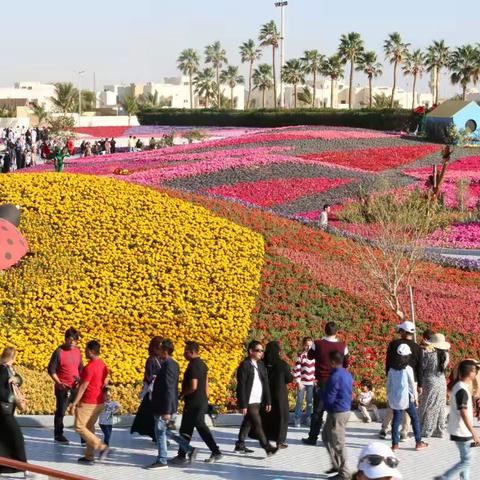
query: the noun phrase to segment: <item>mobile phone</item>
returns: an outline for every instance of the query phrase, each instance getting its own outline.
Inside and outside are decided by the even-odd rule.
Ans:
[[[471,448],[480,447],[480,444],[475,442],[471,442],[470,446]]]

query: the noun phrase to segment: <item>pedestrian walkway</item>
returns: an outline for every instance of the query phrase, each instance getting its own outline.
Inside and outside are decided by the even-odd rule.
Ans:
[[[320,446],[314,447],[301,444],[301,438],[306,436],[307,430],[290,428],[288,438],[289,448],[281,451],[273,457],[265,459],[264,453],[253,440],[248,444],[256,451],[247,457],[232,453],[238,429],[229,428],[214,428],[214,434],[224,454],[224,460],[211,466],[202,462],[210,453],[196,435],[192,444],[200,447],[200,453],[196,463],[182,467],[173,466],[165,471],[149,471],[141,468],[154,460],[156,452],[155,445],[148,439],[140,437],[132,437],[126,429],[114,430],[112,446],[116,450],[105,463],[92,466],[81,466],[77,464],[77,459],[83,451],[77,438],[71,430],[66,432],[67,436],[75,442],[67,446],[54,444],[52,431],[40,428],[25,428],[24,432],[27,444],[27,455],[30,462],[100,480],[125,480],[129,479],[144,480],[164,478],[171,480],[237,480],[303,480],[329,478],[322,473],[330,467],[328,456],[325,449]],[[405,480],[428,480],[441,473],[457,459],[457,450],[448,439],[429,439],[430,447],[424,451],[414,452],[414,439],[402,444],[399,456],[401,462],[400,467]],[[347,439],[349,463],[353,469],[361,448],[376,439],[379,424],[351,423],[347,429]],[[471,478],[480,478],[480,462],[474,458]],[[169,450],[169,457],[173,457],[176,453],[173,445]]]

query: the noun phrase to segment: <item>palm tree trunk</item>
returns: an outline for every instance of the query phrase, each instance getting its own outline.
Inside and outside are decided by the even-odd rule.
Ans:
[[[467,86],[468,85],[464,84],[462,86],[462,100],[464,101],[466,100],[466,96]]]
[[[275,52],[275,46],[272,46],[272,59],[273,79],[273,91],[274,97],[273,108],[276,109],[277,107],[277,95],[276,76],[276,71]]]
[[[393,82],[392,93],[391,97],[390,108],[393,109],[394,103],[394,97],[396,88],[396,84],[397,68],[398,63],[396,60],[394,64],[393,77]]]
[[[297,106],[297,84],[294,84],[294,107],[296,110]]]
[[[217,65],[216,70],[217,90],[218,88],[217,95],[217,108],[220,109],[221,107],[221,100],[220,81],[220,76],[219,65]]]
[[[234,90],[232,86],[231,88],[231,96],[230,100],[231,106],[232,111],[234,108],[234,92],[233,94]]]
[[[373,90],[372,81],[372,77],[370,74],[368,78],[369,82],[369,107],[371,110],[373,103]]]
[[[262,98],[262,108],[265,109],[265,101],[266,93],[266,89],[263,89]]]
[[[438,105],[439,100],[439,96],[440,78],[440,68],[437,67],[436,81],[435,98],[435,104]]]
[[[312,108],[315,108],[316,100],[316,84],[317,72],[315,67],[314,66],[313,77],[313,85],[312,104]]]
[[[413,87],[412,110],[416,109],[415,108],[415,104],[416,104],[415,100],[416,86],[417,79],[417,75],[416,72],[413,76]]]
[[[208,109],[209,100],[208,95],[205,95],[205,109]]]
[[[351,62],[350,76],[349,83],[349,109],[353,108],[352,107],[352,97],[353,79],[354,66],[354,62],[352,59]]]
[[[333,100],[334,96],[333,91],[334,84],[334,80],[335,79],[331,78],[331,100],[330,98],[331,102],[330,106],[333,110],[334,107],[333,106]]]
[[[190,109],[193,109],[193,90],[192,77],[192,73],[190,70],[189,74],[190,92]]]
[[[250,103],[252,87],[252,76],[253,66],[253,62],[254,61],[250,62],[249,73],[249,87],[247,101],[247,109],[251,108],[250,107]]]

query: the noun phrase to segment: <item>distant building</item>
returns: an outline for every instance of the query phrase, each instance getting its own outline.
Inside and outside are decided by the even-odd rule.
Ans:
[[[55,93],[55,88],[53,84],[43,84],[39,82],[16,82],[13,87],[0,87],[0,107],[4,107],[8,109],[18,116],[24,116],[28,110],[29,107],[34,104],[45,105],[46,110],[50,112],[53,110],[53,104],[51,98]]]

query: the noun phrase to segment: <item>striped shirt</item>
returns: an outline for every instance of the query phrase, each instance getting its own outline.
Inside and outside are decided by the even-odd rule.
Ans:
[[[313,385],[315,382],[315,360],[310,360],[307,356],[307,352],[303,352],[298,355],[294,372],[294,378],[296,382],[300,382],[304,385]]]

